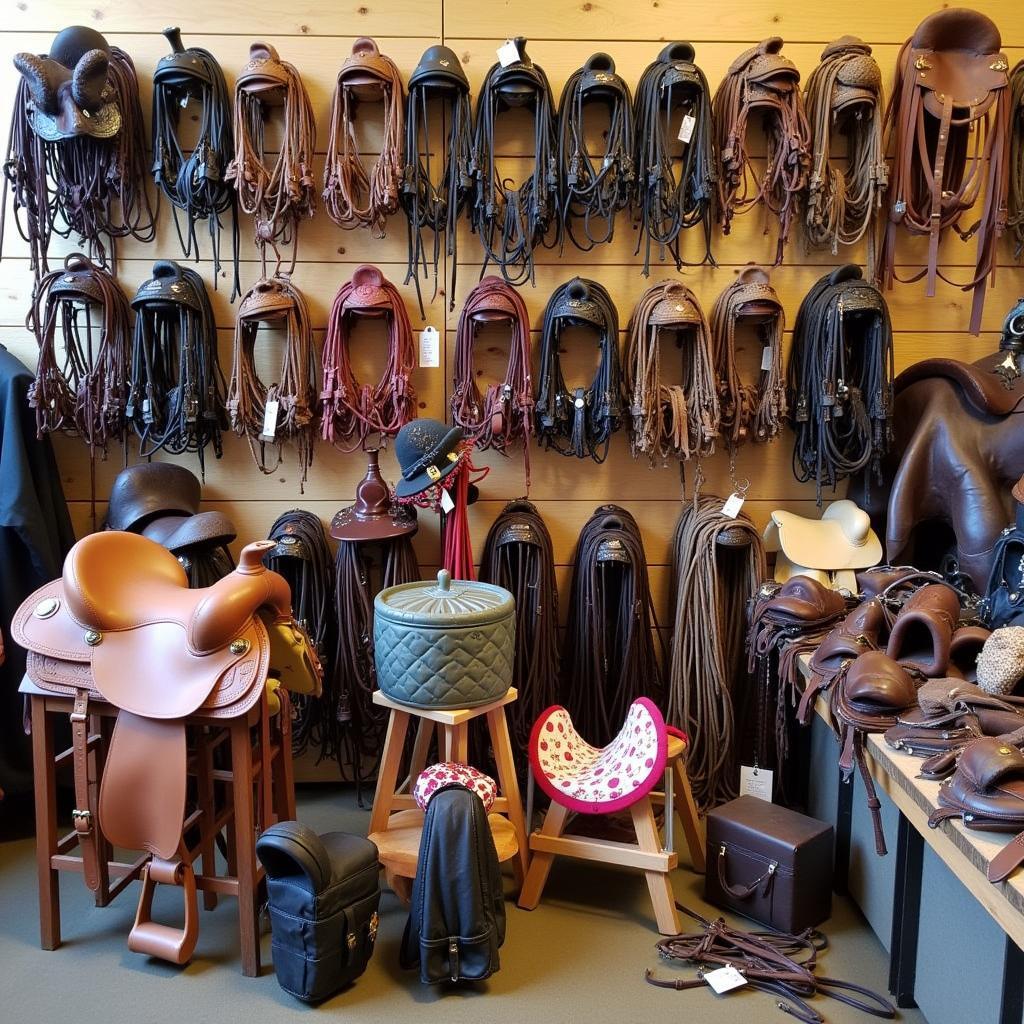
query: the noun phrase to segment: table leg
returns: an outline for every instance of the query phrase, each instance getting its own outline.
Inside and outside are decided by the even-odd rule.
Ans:
[[[1019,1024],[1024,1014],[1024,953],[1008,935],[1005,941],[1001,999],[999,1017],[999,1024]]]
[[[194,727],[195,739],[197,800],[202,814],[199,824],[201,836],[200,843],[201,871],[204,876],[215,877],[217,873],[215,839],[212,830],[212,822],[216,819],[215,790],[212,773],[213,767],[209,733],[206,726],[198,725]],[[203,906],[205,910],[213,910],[217,906],[218,898],[216,891],[203,890]]]
[[[295,820],[297,817],[292,746],[291,700],[287,690],[281,688],[278,693],[281,704],[279,715],[279,723],[280,743],[278,755],[278,763],[274,766],[273,781],[275,796],[275,811],[279,820]]]
[[[51,865],[51,857],[57,853],[57,824],[56,775],[53,722],[50,715],[46,714],[44,698],[32,696],[31,701],[32,739],[36,833],[36,851],[40,916],[40,946],[48,951],[58,948],[61,943],[59,873]]]
[[[99,826],[98,808],[100,783],[102,779],[110,740],[112,736],[114,720],[106,716],[91,715],[89,732],[100,736],[99,745],[92,748],[88,754],[89,790],[89,806],[93,816],[97,867],[98,887],[94,894],[94,902],[97,907],[105,907],[111,902],[109,865],[113,857],[113,848]]]
[[[414,789],[416,780],[425,768],[430,745],[434,731],[434,724],[430,719],[421,718],[418,723],[417,732],[411,756],[408,787],[410,792]],[[445,756],[442,751],[440,756]]]
[[[244,976],[257,977],[260,971],[259,935],[256,904],[257,870],[255,851],[255,826],[253,758],[249,727],[243,715],[230,722],[231,760],[235,849],[237,873],[239,926],[242,970]]]
[[[508,801],[508,818],[517,836],[519,852],[514,864],[517,883],[522,887],[529,864],[528,832],[524,815],[521,795],[513,757],[511,741],[504,707],[487,712],[487,723],[501,791]]]
[[[644,871],[659,931],[665,935],[677,935],[680,931],[680,923],[669,871]],[[639,847],[644,851],[654,853],[661,853],[661,844],[657,829],[650,797],[646,795],[643,799],[631,805],[630,809]]]
[[[852,777],[849,781],[844,781],[840,772],[838,785],[835,830],[834,890],[841,895],[848,895],[848,888],[852,833],[853,795],[854,786]]]
[[[378,778],[368,832],[372,834],[385,830],[389,819],[397,782],[411,714],[405,711],[391,710],[381,762],[378,772]]]
[[[548,878],[555,854],[546,852],[533,852],[519,896],[518,907],[527,910],[534,910],[539,902]],[[540,831],[541,836],[557,838],[561,836],[569,816],[569,809],[552,800]]]

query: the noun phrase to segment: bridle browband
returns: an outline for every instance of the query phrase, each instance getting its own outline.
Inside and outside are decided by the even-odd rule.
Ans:
[[[266,272],[266,249],[269,245],[274,252],[278,271],[282,262],[280,247],[291,247],[290,271],[294,270],[297,255],[298,231],[301,220],[311,218],[316,210],[316,189],[312,174],[316,137],[315,115],[302,79],[293,65],[280,59],[275,47],[257,41],[250,48],[250,58],[239,74],[235,84],[234,107],[235,158],[228,166],[225,178],[234,183],[240,208],[255,219],[255,244],[259,250],[264,276]],[[280,148],[271,166],[265,142],[266,123],[275,109],[280,110],[282,121]]]
[[[411,327],[403,299],[393,284],[385,279],[376,267],[365,265],[358,267],[351,280],[340,288],[332,303],[323,350],[323,384],[321,392],[321,435],[341,451],[349,452],[373,442],[374,447],[381,445],[415,415],[415,392],[411,380],[415,359]],[[350,359],[350,336],[354,318],[384,318],[388,334],[388,360],[380,380],[372,387],[357,381]]]
[[[624,395],[630,406],[630,447],[635,458],[687,460],[712,455],[719,430],[720,412],[715,383],[711,331],[695,294],[679,281],[667,281],[650,286],[640,298],[629,319],[624,360]],[[661,340],[665,331],[674,331],[680,352],[680,373],[663,374],[661,363]]]
[[[566,236],[580,251],[590,251],[595,245],[612,241],[616,214],[631,204],[635,186],[635,144],[631,95],[627,84],[615,71],[615,61],[606,53],[596,53],[568,79],[562,92],[558,112],[558,159],[560,187],[560,230],[563,246]],[[607,109],[609,128],[603,132],[604,152],[589,153],[584,114],[588,105],[602,105]],[[585,241],[577,235],[582,230]]]
[[[534,281],[534,249],[545,244],[551,223],[556,223],[559,210],[555,105],[547,77],[542,68],[531,61],[525,50],[526,39],[518,36],[514,42],[520,58],[505,68],[499,63],[492,66],[486,75],[477,101],[471,171],[476,181],[470,212],[470,224],[484,246],[485,256],[481,277],[491,263],[497,265],[508,284],[522,284]],[[499,114],[514,107],[525,107],[532,110],[534,117],[534,139],[531,170],[516,188],[498,171],[495,147],[495,126]]]
[[[577,277],[556,289],[547,303],[544,314],[536,405],[536,430],[539,444],[544,450],[553,449],[563,455],[603,462],[607,456],[611,436],[620,426],[621,404],[621,377],[618,347],[618,314],[607,290],[597,282]],[[560,357],[561,332],[565,327],[584,326],[597,333],[600,360],[590,387],[568,388],[563,376]]]
[[[185,257],[201,258],[196,224],[205,219],[211,244],[215,288],[221,272],[221,216],[230,215],[233,274],[231,300],[239,294],[239,232],[236,193],[225,173],[234,156],[231,97],[220,65],[210,52],[200,47],[183,47],[179,28],[170,28],[163,31],[173,51],[161,58],[154,73],[152,110],[153,176],[158,187],[171,204],[176,229]],[[182,113],[196,101],[199,108],[199,134],[190,151],[184,150],[177,134]],[[177,214],[184,213],[185,231]]]
[[[445,46],[432,46],[424,53],[409,82],[405,123],[405,169],[400,198],[408,220],[408,266],[406,283],[415,282],[421,314],[425,316],[420,285],[420,270],[429,277],[427,249],[423,237],[424,228],[433,232],[432,258],[435,299],[438,287],[438,267],[443,239],[445,255],[452,265],[448,283],[448,311],[455,309],[458,221],[472,194],[473,180],[470,174],[473,145],[472,107],[468,81],[456,54]],[[439,139],[432,139],[430,128],[436,117],[435,109],[440,109],[442,130]]]
[[[152,277],[141,284],[131,304],[136,312],[129,393],[126,414],[139,439],[139,454],[147,458],[162,450],[174,455],[196,453],[202,475],[205,471],[205,448],[211,444],[216,458],[222,455],[221,431],[226,428],[225,383],[219,362],[216,322],[205,286],[199,274],[172,261],[156,261]]]
[[[711,96],[704,72],[694,63],[694,46],[683,41],[668,44],[644,71],[637,88],[635,102],[636,160],[636,200],[639,232],[636,253],[644,246],[644,276],[649,275],[652,247],[657,245],[659,258],[663,261],[667,250],[679,271],[685,263],[680,250],[680,233],[700,225],[703,233],[704,255],[696,265],[715,264],[711,250],[712,226],[716,216],[718,193]]]
[[[341,228],[369,227],[376,237],[383,237],[388,216],[398,210],[398,197],[403,175],[404,93],[400,73],[392,60],[379,52],[376,42],[368,37],[360,37],[354,41],[351,53],[339,71],[331,103],[330,130],[324,174],[323,202],[329,217]],[[362,164],[355,129],[357,112],[361,101],[383,101],[381,149],[369,172]]]

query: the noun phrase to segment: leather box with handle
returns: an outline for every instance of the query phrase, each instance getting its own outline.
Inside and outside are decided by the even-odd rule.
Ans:
[[[705,898],[709,903],[750,918],[776,930],[793,934],[818,925],[830,917],[833,868],[833,826],[785,808],[750,796],[742,796],[707,813],[707,872],[705,878]]]

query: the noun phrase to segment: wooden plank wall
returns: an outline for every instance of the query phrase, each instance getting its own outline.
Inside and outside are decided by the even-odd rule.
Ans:
[[[372,35],[407,77],[427,45],[443,40],[460,55],[475,94],[500,42],[510,35],[526,35],[531,57],[546,69],[557,98],[568,75],[597,50],[607,50],[632,87],[667,39],[690,39],[713,89],[736,54],[771,33],[785,37],[785,51],[807,76],[826,42],[845,33],[857,33],[872,44],[888,85],[900,43],[935,6],[935,0],[909,0],[895,7],[873,0],[855,5],[801,3],[796,0],[755,0],[727,9],[712,0],[498,0],[309,0],[293,6],[274,0],[180,0],[169,9],[119,0],[8,0],[0,30],[4,58],[0,60],[3,136],[16,77],[9,55],[22,50],[45,53],[56,30],[75,22],[94,26],[135,58],[146,112],[150,108],[150,75],[167,46],[160,32],[173,17],[188,44],[207,46],[219,59],[231,84],[253,40],[267,39],[301,71],[317,113],[321,165],[333,80],[356,35]],[[578,530],[599,503],[618,501],[635,512],[643,531],[661,622],[668,621],[668,550],[683,491],[677,467],[633,462],[624,436],[617,436],[608,462],[600,466],[533,451],[530,495],[549,521],[564,588]],[[275,516],[300,505],[329,519],[338,507],[350,502],[364,468],[364,457],[320,447],[303,495],[292,459],[266,477],[258,473],[243,442],[229,437],[223,460],[207,467],[206,504],[231,513],[244,540],[264,536]],[[1005,245],[997,285],[990,290],[981,339],[966,335],[969,297],[943,283],[936,298],[925,301],[923,284],[900,286],[890,296],[899,369],[928,354],[973,358],[993,348],[1004,313],[1024,288],[1024,278]],[[293,280],[307,296],[321,337],[332,295],[362,261],[375,262],[398,285],[405,278],[406,226],[399,214],[381,241],[362,231],[342,232],[322,214],[302,228],[301,259]],[[538,255],[537,286],[522,289],[536,326],[551,290],[576,273],[596,277],[611,290],[623,325],[644,287],[632,228],[622,216],[614,243],[585,254],[544,250]],[[747,508],[761,525],[776,506],[813,513],[813,486],[797,484],[791,472],[791,437],[740,455],[735,475],[751,481]],[[481,252],[475,238],[463,229],[455,313],[447,313],[443,294],[427,307],[426,322],[444,329],[444,367],[415,371],[420,415],[444,418],[450,386],[451,353],[458,308],[477,276]],[[32,284],[24,245],[8,216],[0,274],[0,340],[31,365],[35,346],[23,327]],[[739,219],[730,238],[716,238],[717,267],[683,271],[708,311],[714,299],[748,260],[769,260],[774,244],[756,213]],[[477,460],[493,467],[471,519],[478,552],[489,523],[506,501],[526,493],[522,458],[485,455]],[[835,259],[829,254],[805,254],[799,235],[773,277],[791,324],[802,296]],[[91,468],[80,441],[57,439],[60,466],[79,532],[91,528]],[[121,282],[133,292],[157,257],[179,258],[177,238],[165,205],[155,245],[124,244]],[[999,23],[1011,64],[1024,56],[1024,20],[1018,0],[986,0],[980,5]],[[224,283],[214,297],[224,367],[229,367],[233,310]],[[966,279],[974,249],[951,237],[941,257],[951,276]],[[438,562],[436,526],[427,515],[416,544],[424,568]],[[708,491],[724,494],[731,490],[726,459],[721,454],[705,464]],[[243,287],[253,284],[259,269],[248,223],[243,226]],[[523,158],[525,136],[510,132],[500,145],[511,172]],[[359,346],[366,378],[383,362],[371,330]],[[97,494],[101,500],[121,462],[116,451],[96,471]],[[901,263],[922,258],[923,246],[903,240]],[[402,289],[416,329],[422,325],[411,286]],[[484,371],[500,363],[501,351],[480,354]],[[397,475],[392,454],[385,453],[382,466],[390,479]],[[676,273],[674,268],[655,266],[651,281]],[[210,262],[198,267],[212,285]],[[864,260],[862,249],[840,259]],[[699,239],[686,241],[692,256]]]

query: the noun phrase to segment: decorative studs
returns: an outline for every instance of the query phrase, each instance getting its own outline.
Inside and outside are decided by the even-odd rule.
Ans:
[[[47,619],[53,616],[58,610],[60,606],[60,601],[56,598],[51,597],[40,601],[36,606],[33,613],[37,619]]]
[[[930,70],[932,66],[931,62],[926,59],[922,54],[915,59],[914,68],[920,71]]]
[[[102,642],[103,636],[99,631],[89,629],[84,634],[84,639],[87,645],[94,647],[98,646]]]
[[[242,638],[237,638],[230,643],[229,648],[230,653],[234,655],[242,655],[247,654],[251,646],[249,640]]]
[[[1000,57],[989,65],[990,69],[997,72],[1003,72],[1007,71],[1009,66],[1007,61],[1004,58]]]

